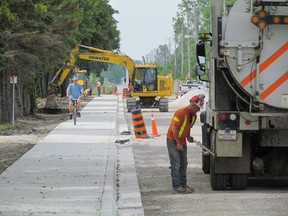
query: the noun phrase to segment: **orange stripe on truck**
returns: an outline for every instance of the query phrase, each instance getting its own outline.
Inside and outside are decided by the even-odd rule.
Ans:
[[[268,67],[283,54],[288,50],[288,42],[287,42],[275,52],[260,65],[260,73],[261,73]],[[254,79],[255,79],[256,75],[256,70],[254,70],[248,75],[240,82],[241,86],[244,87],[248,84]]]
[[[270,86],[264,91],[260,94],[260,99],[263,100],[266,98],[272,93],[287,80],[288,80],[288,71],[285,71],[287,72],[283,75]]]

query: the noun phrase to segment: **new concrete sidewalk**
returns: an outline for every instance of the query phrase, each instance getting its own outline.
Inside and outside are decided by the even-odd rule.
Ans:
[[[20,159],[7,169],[0,177],[0,215],[10,216],[19,215],[59,215],[63,216],[80,215],[144,215],[136,174],[131,145],[116,146],[115,141],[120,139],[129,139],[129,135],[120,135],[121,131],[128,130],[125,122],[123,102],[121,98],[113,95],[104,95],[100,97],[96,97],[90,102],[85,107],[81,112],[81,118],[77,118],[76,127],[70,119],[59,125]]]

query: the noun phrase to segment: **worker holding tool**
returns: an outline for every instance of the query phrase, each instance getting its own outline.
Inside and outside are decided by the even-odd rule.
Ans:
[[[170,125],[168,129],[167,136],[167,147],[170,161],[171,171],[172,184],[173,188],[173,193],[180,193],[185,194],[194,192],[194,189],[187,185],[187,179],[186,175],[188,162],[187,161],[187,149],[186,140],[189,142],[194,142],[194,138],[190,134],[190,130],[193,126],[196,121],[197,117],[197,112],[203,107],[205,95],[201,94],[192,97],[190,100],[190,104],[187,106],[179,109],[175,112]]]

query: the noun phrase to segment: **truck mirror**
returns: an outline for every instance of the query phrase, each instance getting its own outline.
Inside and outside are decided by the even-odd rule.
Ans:
[[[206,62],[206,57],[205,44],[202,42],[200,42],[196,44],[196,51],[197,61],[198,65],[204,65]]]
[[[195,69],[196,75],[199,76],[203,76],[205,73],[205,66],[203,65],[197,65]]]

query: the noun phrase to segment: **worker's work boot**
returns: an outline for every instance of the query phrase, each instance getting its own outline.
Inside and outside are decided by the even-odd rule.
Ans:
[[[195,189],[190,187],[187,185],[183,187],[185,188],[185,194],[191,193],[195,192]]]
[[[184,187],[180,186],[179,187],[173,188],[173,189],[172,193],[175,194],[184,194],[186,190],[185,189]]]

